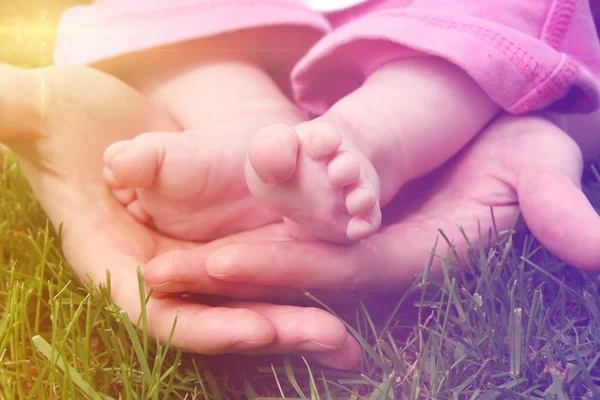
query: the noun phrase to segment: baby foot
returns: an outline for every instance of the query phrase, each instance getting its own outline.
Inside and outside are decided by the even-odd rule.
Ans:
[[[283,216],[296,236],[311,236],[328,241],[346,243],[362,239],[376,232],[381,222],[381,212],[379,202],[379,178],[372,164],[341,125],[324,117],[298,125],[294,128],[288,125],[273,125],[258,132],[250,144],[246,166],[246,181],[251,192],[265,207]]]
[[[193,130],[180,133],[144,133],[131,140],[117,142],[106,149],[104,156],[105,165],[103,175],[115,198],[122,203],[134,218],[145,224],[153,224],[159,231],[179,239],[188,240],[208,240],[264,225],[280,218],[260,205],[249,193],[243,181],[243,166],[247,144],[241,139],[234,140],[218,130],[207,135]]]

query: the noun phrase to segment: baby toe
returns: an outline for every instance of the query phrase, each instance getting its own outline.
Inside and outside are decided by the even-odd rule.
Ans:
[[[297,135],[292,127],[282,124],[278,124],[260,130],[254,137],[250,145],[248,152],[248,159],[252,168],[261,181],[268,184],[286,181],[294,175],[297,163],[297,155],[299,143]]]
[[[303,151],[311,158],[316,160],[330,157],[338,150],[342,143],[342,135],[331,123],[323,121],[312,121],[301,127],[298,131],[301,136]]]
[[[328,177],[329,181],[333,187],[338,188],[344,187],[354,183],[360,178],[360,165],[355,156],[350,153],[345,152],[337,155],[328,163],[327,168]]]
[[[362,187],[358,187],[349,191],[346,197],[346,209],[350,215],[355,216],[365,215],[372,211],[377,204],[377,198],[374,192],[367,188]]]
[[[378,230],[381,223],[381,211],[378,205],[373,208],[373,212],[367,218],[361,217],[354,217],[349,221],[346,232],[348,238],[354,241],[364,239],[374,234]]]
[[[112,188],[111,193],[115,199],[125,206],[133,202],[137,198],[135,190],[131,188]]]
[[[165,153],[164,149],[160,144],[156,144],[149,142],[135,142],[130,147],[115,155],[111,163],[112,173],[117,183],[122,187],[147,188],[153,184],[161,168]]]
[[[111,164],[115,157],[125,152],[131,148],[133,144],[131,140],[122,140],[124,141],[119,141],[112,144],[105,150],[104,154],[103,159],[106,164],[111,165]]]
[[[118,187],[120,186],[116,179],[115,178],[110,167],[106,166],[103,169],[102,173],[102,177],[106,184],[113,187]]]
[[[128,212],[139,222],[143,224],[149,224],[152,219],[150,215],[145,211],[141,204],[139,200],[134,200],[125,207]]]

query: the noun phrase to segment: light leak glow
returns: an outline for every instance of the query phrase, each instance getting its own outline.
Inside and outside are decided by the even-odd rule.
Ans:
[[[0,27],[0,33],[5,34],[11,34],[16,39],[18,44],[23,47],[21,50],[29,51],[39,49],[47,43],[52,41],[56,34],[56,28],[54,23],[48,19],[45,11],[42,11],[36,16],[24,13],[16,17],[11,27],[4,26]]]
[[[37,53],[39,57],[39,65],[48,64],[51,58],[51,53],[48,44],[53,42],[56,35],[56,21],[51,21],[47,16],[47,12],[44,9],[37,14],[27,13],[23,13],[16,17],[13,22],[0,27],[0,35],[7,36],[12,36],[15,46],[9,51]],[[47,105],[48,93],[46,79],[42,73],[39,81],[38,94],[38,99],[42,113],[45,114],[47,110]]]

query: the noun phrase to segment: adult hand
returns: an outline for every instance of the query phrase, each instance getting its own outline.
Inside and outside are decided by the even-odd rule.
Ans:
[[[101,177],[103,151],[110,144],[146,131],[177,131],[177,127],[167,114],[156,107],[135,91],[116,79],[95,70],[81,67],[53,67],[36,70],[24,70],[0,64],[0,141],[13,149],[39,200],[55,227],[63,223],[62,244],[65,255],[78,277],[84,281],[91,277],[95,284],[106,283],[106,269],[110,272],[113,298],[116,304],[125,309],[133,321],[139,317],[140,307],[136,269],[164,252],[194,248],[201,244],[178,241],[164,236],[136,222],[110,194]],[[147,305],[149,333],[164,343],[168,339],[174,318],[178,314],[178,324],[173,337],[174,346],[182,342],[186,351],[210,354],[233,352],[270,353],[294,352],[313,355],[318,361],[333,367],[351,368],[360,358],[360,348],[335,317],[319,309],[239,301],[215,301],[211,306],[183,298],[153,297]],[[290,292],[236,284],[234,288],[247,297],[256,297],[267,292],[274,294]],[[231,285],[206,277],[204,286],[209,294],[219,294],[231,291]],[[252,232],[241,237],[247,240],[267,239],[262,232]],[[268,238],[273,239],[281,235],[271,229]],[[226,239],[206,248],[234,242]]]
[[[538,117],[502,117],[497,120],[449,163],[434,173],[406,186],[384,212],[384,226],[376,235],[350,246],[288,240],[231,244],[216,249],[200,248],[165,253],[150,262],[144,272],[145,282],[163,292],[192,291],[201,292],[206,290],[201,283],[206,280],[206,275],[228,282],[252,283],[258,285],[290,286],[308,289],[351,290],[400,290],[408,286],[425,265],[440,229],[451,239],[459,256],[466,255],[467,245],[458,228],[459,224],[472,244],[477,245],[480,231],[484,233],[493,225],[489,207],[493,207],[496,226],[499,232],[510,228],[520,208],[530,229],[548,249],[568,263],[584,269],[600,269],[600,218],[581,191],[580,181],[583,167],[581,150],[568,135],[546,120]],[[436,252],[444,257],[447,246],[441,239]]]

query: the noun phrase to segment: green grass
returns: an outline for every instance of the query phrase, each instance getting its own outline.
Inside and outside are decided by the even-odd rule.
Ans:
[[[391,399],[567,399],[600,398],[600,315],[598,275],[572,269],[559,262],[526,233],[481,232],[491,249],[471,248],[469,259],[461,264],[449,253],[442,278],[432,278],[427,268],[407,292],[386,303],[379,299],[374,309],[367,299],[354,310],[340,310],[350,330],[362,344],[365,356],[358,371],[344,372],[325,370],[302,359],[228,356],[216,357],[191,356],[144,339],[142,323],[139,327],[110,302],[110,292],[80,286],[62,256],[58,239],[11,156],[5,156],[0,174],[0,399],[227,399],[234,398]],[[585,188],[589,197],[600,207],[600,185],[591,172]],[[390,308],[379,316],[384,303]]]

